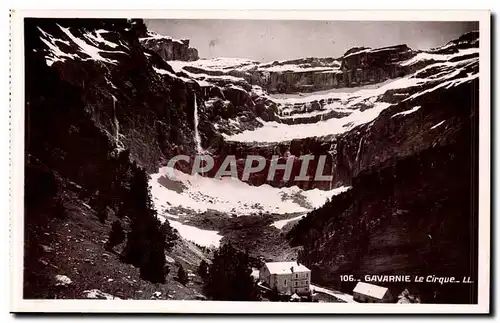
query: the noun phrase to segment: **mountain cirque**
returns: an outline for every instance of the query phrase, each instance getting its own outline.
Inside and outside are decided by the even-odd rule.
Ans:
[[[210,241],[238,239],[239,232],[246,237],[242,243],[253,248],[255,257],[274,259],[282,254],[289,258],[297,257],[313,270],[313,281],[349,292],[353,286],[339,281],[340,274],[410,274],[465,275],[477,281],[477,151],[479,36],[477,32],[469,33],[438,48],[424,51],[401,45],[382,48],[354,48],[337,58],[310,58],[264,63],[238,58],[200,59],[187,40],[177,40],[148,31],[141,20],[65,20],[27,19],[26,24],[26,138],[27,169],[42,168],[51,170],[64,182],[62,195],[79,186],[77,200],[87,201],[87,195],[98,190],[114,155],[126,149],[130,151],[130,161],[148,169],[155,206],[161,218],[170,221],[190,241],[210,230]],[[162,171],[170,158],[181,153],[193,157],[197,152],[196,131],[199,136],[203,153],[212,155],[219,165],[227,155],[236,155],[239,177],[247,155],[263,155],[268,162],[264,171],[252,175],[248,181],[215,182],[210,171],[203,176],[184,174],[184,180],[175,184],[165,181]],[[334,176],[329,182],[302,182],[284,181],[281,173],[269,182],[265,176],[273,155],[277,155],[283,162],[307,154],[315,156],[309,174],[315,170],[319,155],[326,155],[325,174]],[[420,293],[423,302],[473,303],[477,301],[477,284],[448,286],[426,284],[412,287]],[[40,236],[36,225],[28,225],[32,237]],[[191,161],[177,167],[180,171],[190,169]],[[268,239],[273,241],[273,252],[266,253]],[[35,224],[36,212],[27,218]],[[27,176],[27,187],[33,179]]]

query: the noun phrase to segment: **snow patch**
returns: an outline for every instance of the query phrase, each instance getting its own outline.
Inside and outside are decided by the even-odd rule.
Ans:
[[[54,63],[58,61],[64,62],[66,58],[71,59],[79,58],[77,55],[67,53],[63,51],[56,45],[56,41],[60,41],[64,43],[64,41],[55,38],[51,35],[42,30],[40,27],[37,27],[40,32],[41,32],[43,37],[41,37],[42,42],[49,48],[49,53],[46,57],[46,64],[50,67]]]
[[[178,231],[181,236],[185,239],[193,242],[199,245],[206,247],[213,247],[218,248],[220,244],[220,240],[224,237],[219,235],[217,231],[199,229],[199,228],[192,226],[186,225],[174,220],[169,220],[170,225]]]
[[[278,65],[267,67],[259,67],[259,70],[263,71],[272,72],[293,72],[297,73],[312,72],[335,72],[339,71],[339,68],[334,68],[326,66],[324,67],[306,67],[298,65],[292,64],[285,64],[283,65]]]
[[[167,75],[175,79],[179,79],[185,82],[195,82],[195,81],[189,78],[178,76],[168,71],[163,69],[157,68],[153,66],[154,71],[158,74],[163,75]]]
[[[346,192],[352,188],[349,186],[343,186],[327,191],[321,190],[316,188],[316,189],[302,191],[301,194],[306,197],[308,201],[312,208],[318,208],[324,205],[328,199],[332,197],[340,194]]]
[[[166,40],[170,40],[173,42],[179,43],[180,44],[184,44],[181,40],[172,38],[173,37],[161,35],[157,33],[152,31],[148,31],[147,33],[147,37],[139,38],[139,41],[158,40],[164,39]]]
[[[274,142],[289,141],[296,139],[336,134],[340,134],[348,131],[359,125],[365,124],[377,118],[380,113],[392,104],[382,102],[378,102],[372,108],[362,112],[358,110],[343,118],[334,119],[330,119],[316,123],[308,124],[297,124],[289,125],[276,122],[264,122],[264,126],[253,130],[246,130],[240,133],[233,135],[222,134],[228,141],[251,142]]]
[[[302,191],[297,187],[279,189],[266,184],[259,186],[252,186],[238,179],[227,177],[217,179],[200,176],[199,174],[191,175],[163,166],[158,173],[152,175],[150,183],[153,200],[156,209],[160,215],[171,208],[181,206],[200,213],[211,210],[239,215],[247,215],[257,212],[265,212],[281,214],[309,211],[307,209],[299,205],[290,199],[283,199],[283,195],[290,195]],[[170,181],[166,175],[167,171],[172,171],[178,181]]]
[[[295,221],[301,219],[307,215],[304,214],[293,218],[282,220],[276,221],[271,225],[273,226],[280,230],[287,224],[293,221]]]
[[[412,65],[419,62],[428,60],[441,61],[448,61],[453,58],[466,55],[472,54],[479,53],[479,48],[469,48],[467,49],[459,50],[459,52],[457,53],[445,55],[441,54],[436,54],[424,52],[418,53],[417,55],[410,59],[399,64],[402,66],[407,66]]]
[[[416,106],[411,109],[394,114],[391,118],[393,118],[397,116],[402,116],[410,114],[415,112],[421,108],[421,106]]]
[[[101,34],[105,33],[109,33],[110,32],[102,29],[95,31],[95,35],[91,32],[86,33],[84,36],[95,43],[100,43],[104,45],[109,47],[114,48],[118,47],[119,45],[107,40],[103,38]]]
[[[102,57],[99,52],[118,53],[125,53],[123,52],[113,51],[109,51],[101,50],[98,48],[89,44],[83,40],[75,36],[70,32],[69,28],[61,27],[63,26],[58,25],[61,30],[79,47],[81,52],[89,56],[91,60],[106,62],[104,63],[117,64],[118,61]]]
[[[118,61],[102,57],[100,54],[104,52],[111,53],[116,53],[127,54],[122,51],[112,51],[102,50],[73,35],[68,28],[58,25],[62,32],[75,44],[79,47],[81,53],[82,53],[90,57],[88,58],[82,58],[77,54],[72,54],[64,52],[56,43],[59,42],[70,46],[70,42],[66,40],[58,39],[47,33],[39,27],[38,28],[42,35],[41,40],[49,48],[49,53],[46,57],[46,62],[48,66],[52,66],[52,64],[58,61],[64,62],[66,59],[93,60],[117,65]],[[89,40],[92,44],[100,43],[113,48],[119,46],[104,39],[101,34],[107,31],[102,30],[98,30],[95,35],[92,33],[87,33],[83,35],[85,39]]]
[[[442,125],[443,123],[444,125],[445,120],[444,120],[440,122],[431,127],[430,129],[434,129]]]
[[[305,191],[296,186],[281,188],[277,188],[266,184],[259,186],[253,186],[236,178],[226,177],[219,179],[204,177],[198,174],[192,175],[167,167],[161,167],[158,173],[151,175],[150,184],[154,206],[160,216],[172,217],[170,210],[180,207],[199,213],[205,212],[210,210],[233,215],[247,215],[264,212],[279,214],[297,213],[306,212],[323,205],[328,198],[346,191],[351,187],[342,187],[327,191],[316,189]],[[165,175],[171,171],[178,181],[172,181]]]
[[[231,82],[247,82],[243,78],[237,77],[230,75],[225,74],[223,75],[211,75],[204,73],[196,73],[190,72],[184,69],[185,66],[189,66],[196,67],[207,70],[211,70],[210,68],[206,68],[199,64],[200,60],[196,61],[166,61],[173,69],[177,73],[182,72],[186,74],[190,77],[197,80],[209,81],[214,80],[214,81],[221,80],[225,80]]]
[[[197,67],[202,69],[211,70],[219,70],[230,69],[243,68],[246,66],[254,67],[258,62],[252,60],[241,58],[218,57],[211,59],[200,59],[196,61],[190,62],[189,63],[190,66]]]
[[[305,197],[313,209],[318,208],[324,205],[328,199],[334,196],[338,195],[347,191],[352,188],[349,186],[344,186],[327,191],[316,189],[309,190],[300,192],[301,195]],[[299,220],[300,219],[307,215],[305,214],[298,216],[293,218],[275,221],[272,225],[278,229],[282,229],[285,225],[293,221]]]

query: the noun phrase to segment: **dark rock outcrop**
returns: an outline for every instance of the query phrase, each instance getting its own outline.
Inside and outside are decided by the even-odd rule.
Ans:
[[[140,39],[141,44],[146,48],[156,53],[166,61],[174,60],[187,61],[191,61],[198,60],[199,58],[197,49],[189,47],[190,40],[188,39],[177,40],[167,36],[162,36],[152,32],[148,32],[144,37]]]
[[[323,67],[324,69],[307,70],[293,69],[276,72],[270,71],[264,86],[271,93],[276,93],[313,92],[328,89],[346,87],[352,87],[383,82],[388,79],[399,77],[408,74],[409,70],[397,64],[412,57],[418,52],[412,50],[405,45],[394,46],[374,49],[363,47],[356,47],[349,50],[340,58],[336,59],[297,60],[289,61],[279,64],[276,62],[270,65],[260,65],[260,69],[288,64],[295,64],[298,66],[306,68],[319,68]]]
[[[404,76],[407,72],[398,63],[408,59],[417,54],[406,45],[395,46],[373,49],[364,49],[348,52],[342,57],[342,80],[344,85],[348,87],[382,82],[388,79]]]
[[[459,49],[474,48],[479,48],[479,31],[472,31],[461,36],[457,39],[450,41],[446,45],[432,49],[429,52],[437,54],[452,54],[457,53]]]
[[[417,101],[423,107],[402,123],[391,122],[389,114],[383,114],[371,127],[369,132],[361,130],[359,135],[365,140],[360,153],[355,137],[341,139],[344,147],[337,150],[336,179],[342,181],[351,178],[352,190],[334,198],[321,208],[312,212],[290,232],[289,237],[293,245],[302,245],[304,249],[300,254],[300,260],[313,269],[313,279],[348,292],[354,287],[353,283],[339,281],[340,274],[348,272],[357,276],[381,274],[433,275],[460,278],[465,275],[477,278],[477,162],[478,158],[477,129],[478,81],[455,87],[452,91],[439,91]],[[473,303],[477,301],[477,284],[431,284],[425,283],[411,286],[419,291],[423,303]],[[441,130],[438,136],[432,135],[437,120],[446,120],[446,128]],[[401,288],[401,284],[387,284],[391,288]]]

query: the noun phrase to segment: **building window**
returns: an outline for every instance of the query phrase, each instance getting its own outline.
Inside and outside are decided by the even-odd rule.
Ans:
[[[284,279],[284,285],[286,288],[287,283],[286,279]]]
[[[295,280],[295,286],[299,285],[298,284],[297,280],[296,282]]]
[[[298,278],[298,274],[296,274],[296,278]]]

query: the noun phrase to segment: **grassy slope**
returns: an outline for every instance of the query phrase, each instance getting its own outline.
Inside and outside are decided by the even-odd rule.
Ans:
[[[92,210],[83,204],[75,192],[68,191],[64,199],[68,214],[65,219],[54,218],[51,211],[42,208],[36,211],[37,214],[29,214],[26,220],[24,298],[35,298],[64,299],[85,298],[84,290],[97,289],[123,299],[151,299],[154,292],[161,292],[159,299],[196,299],[202,291],[202,282],[196,271],[198,264],[205,256],[195,245],[180,239],[172,252],[168,254],[167,260],[170,270],[165,284],[155,284],[142,280],[139,276],[139,269],[120,261],[118,253],[111,253],[103,249],[112,223],[116,218],[111,213],[105,224],[101,224]],[[190,280],[185,287],[175,280],[179,264],[182,264],[190,276]],[[72,281],[67,287],[55,286],[54,277],[59,274],[68,276]],[[119,252],[121,247],[114,248]]]

